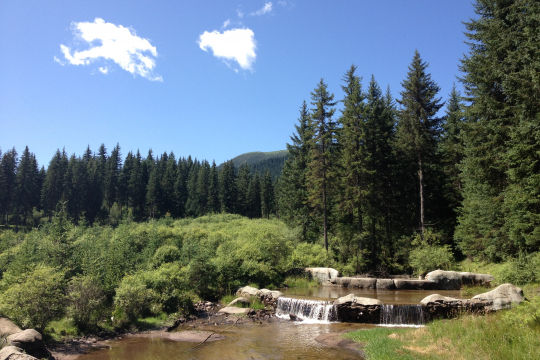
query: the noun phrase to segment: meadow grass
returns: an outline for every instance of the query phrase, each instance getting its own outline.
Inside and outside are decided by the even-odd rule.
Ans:
[[[540,346],[540,285],[524,285],[524,293],[529,300],[511,309],[485,315],[464,315],[456,319],[444,320],[437,320],[422,328],[416,329],[378,328],[353,332],[343,335],[346,337],[363,344],[367,358],[371,360],[398,359],[466,359],[477,360],[536,359],[540,358],[538,350]],[[473,293],[485,289],[471,288]]]

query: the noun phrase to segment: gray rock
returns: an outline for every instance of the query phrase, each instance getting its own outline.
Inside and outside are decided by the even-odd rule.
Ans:
[[[434,283],[430,281],[420,280],[395,279],[394,278],[394,283],[396,287],[396,289],[401,290],[430,290],[434,289]]]
[[[438,290],[457,290],[461,289],[462,283],[462,276],[460,273],[452,271],[435,270],[431,272],[426,275],[426,280],[430,281],[436,284],[434,288]]]
[[[393,279],[377,279],[376,285],[376,289],[385,290],[391,290],[396,288],[395,284]]]
[[[228,307],[226,307],[219,310],[218,313],[222,313],[232,315],[240,314],[241,315],[247,314],[251,312],[251,309],[249,308]]]
[[[273,300],[277,299],[283,295],[284,294],[279,291],[273,291],[266,289],[260,289],[257,296],[261,298],[265,298],[269,300]]]
[[[490,307],[486,307],[486,309],[491,310],[497,310],[506,309],[521,303],[525,298],[523,294],[523,290],[515,285],[509,284],[503,284],[491,291],[481,294],[475,296],[471,299],[487,300],[493,303]]]
[[[236,294],[240,296],[246,297],[253,297],[258,295],[259,290],[256,288],[248,286],[246,286],[244,287],[239,289]]]
[[[226,307],[230,307],[238,303],[250,304],[250,300],[247,299],[243,297],[240,297],[235,299],[228,304],[227,303]]]
[[[316,279],[320,282],[323,282],[332,279],[338,278],[339,276],[339,271],[335,269],[331,268],[305,268],[305,271],[310,273],[312,277]]]
[[[423,305],[427,305],[429,303],[439,301],[447,301],[445,302],[454,301],[464,301],[459,299],[448,297],[447,297],[437,294],[433,294],[431,295],[430,295],[421,300],[421,304]]]
[[[9,345],[18,347],[31,354],[39,352],[44,351],[44,345],[42,339],[42,335],[37,331],[33,329],[28,329],[18,333],[8,336],[7,341]]]
[[[494,276],[486,274],[479,274],[467,272],[461,272],[460,275],[461,275],[462,285],[482,285],[486,286],[491,284],[490,283],[494,280]]]
[[[38,360],[38,359],[34,357],[24,353],[22,349],[14,346],[7,346],[0,350],[0,360]]]
[[[364,305],[380,305],[383,303],[379,300],[370,298],[361,297],[357,297],[353,294],[349,294],[334,301],[334,305],[341,305],[347,303],[354,303]]]
[[[0,337],[6,337],[8,336],[23,331],[19,327],[10,320],[6,318],[0,318]]]
[[[336,279],[336,284],[342,287],[352,287],[364,289],[376,289],[377,279],[369,278],[356,278],[344,277],[340,277]]]

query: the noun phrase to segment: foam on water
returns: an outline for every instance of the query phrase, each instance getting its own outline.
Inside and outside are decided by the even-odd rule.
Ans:
[[[279,297],[276,310],[276,316],[286,319],[289,319],[291,314],[303,320],[299,323],[311,324],[318,323],[329,323],[337,321],[337,313],[335,305],[332,302],[289,298],[285,297]]]

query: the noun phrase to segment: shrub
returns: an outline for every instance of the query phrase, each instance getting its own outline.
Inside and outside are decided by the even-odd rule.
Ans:
[[[95,279],[85,276],[87,277],[78,277],[72,278],[68,285],[67,289],[68,315],[72,318],[75,325],[82,329],[95,327],[100,317],[100,312],[103,308],[104,304],[106,298],[100,285]]]
[[[148,308],[154,296],[153,291],[147,288],[143,278],[139,274],[134,275],[125,276],[116,290],[116,294],[114,298],[114,304],[116,309],[116,313],[122,312],[126,316],[128,321],[134,321],[144,313]]]
[[[502,282],[511,283],[517,285],[522,285],[536,282],[540,280],[540,257],[536,254],[527,254],[524,252],[520,252],[517,257],[509,259],[509,260],[501,270],[500,277]]]
[[[178,261],[181,257],[181,253],[179,249],[175,246],[169,245],[164,245],[159,248],[153,256],[152,265],[155,269],[166,263],[170,263]]]
[[[313,267],[327,267],[331,264],[331,260],[327,252],[320,244],[300,243],[293,251],[291,255],[290,262],[290,268]]]
[[[409,260],[410,265],[418,274],[423,275],[430,271],[442,268],[448,270],[454,260],[450,245],[439,245],[440,235],[429,230],[427,230],[422,240],[421,235],[416,236],[412,243],[418,247],[410,251]]]
[[[64,300],[65,300],[64,291],[65,286],[64,277],[64,273],[56,271],[55,269],[41,265],[31,272],[17,276],[11,273],[6,273],[1,285],[5,290],[0,296],[0,313],[24,328],[34,328],[39,330],[43,330],[48,322],[61,316],[63,312]]]

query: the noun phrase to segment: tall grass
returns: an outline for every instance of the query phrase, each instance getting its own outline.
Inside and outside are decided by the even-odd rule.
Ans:
[[[301,288],[318,287],[319,283],[314,279],[303,276],[290,276],[285,279],[284,283],[288,286],[290,287]]]
[[[346,337],[364,344],[367,357],[372,360],[387,359],[467,359],[475,360],[539,359],[540,335],[540,287],[536,285],[527,285],[524,290],[530,300],[510,310],[501,311],[483,316],[477,315],[464,315],[457,319],[435,321],[420,329],[397,329],[379,328],[348,333]]]

